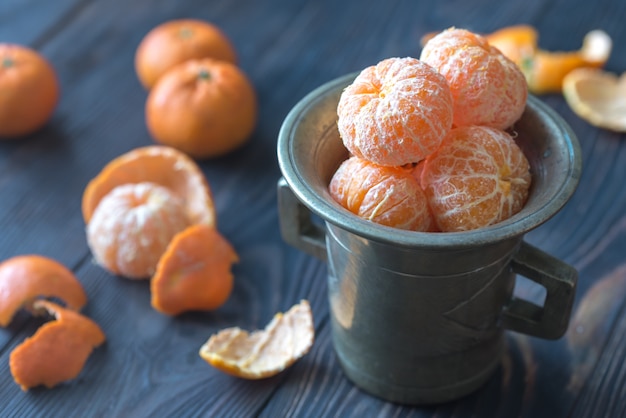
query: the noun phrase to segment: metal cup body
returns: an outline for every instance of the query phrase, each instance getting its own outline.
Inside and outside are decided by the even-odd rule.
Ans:
[[[402,402],[441,402],[469,393],[483,384],[500,362],[503,346],[502,308],[511,299],[515,276],[510,267],[510,260],[519,242],[516,238],[495,245],[464,249],[431,250],[424,248],[400,247],[361,237],[328,223],[326,238],[328,253],[328,286],[334,346],[339,360],[349,378],[367,391],[387,399]]]

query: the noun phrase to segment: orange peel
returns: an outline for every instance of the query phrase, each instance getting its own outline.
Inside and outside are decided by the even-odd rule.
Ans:
[[[314,329],[312,313],[308,301],[303,300],[284,313],[277,313],[269,324],[264,329],[249,333],[237,327],[225,329],[210,337],[208,341],[200,348],[199,355],[212,366],[226,373],[239,377],[249,379],[259,379],[271,377],[284,370],[307,353],[310,349],[314,341]]]
[[[22,255],[10,258],[0,263],[0,326],[5,327],[9,324],[17,311],[23,307],[28,305],[37,298],[55,298],[63,301],[69,309],[79,310],[87,303],[87,296],[80,282],[71,271],[57,261],[38,255]]]
[[[158,262],[156,272],[151,281],[151,304],[156,310],[169,315],[174,315],[193,310],[211,310],[216,309],[226,302],[233,288],[233,276],[231,272],[231,265],[238,261],[238,256],[231,245],[214,227],[203,224],[199,224],[187,228],[175,235]]]
[[[107,164],[96,177],[89,182],[83,194],[82,203],[82,212],[85,223],[89,223],[94,212],[102,198],[118,186],[129,183],[152,182],[168,188],[184,200],[188,217],[192,224],[203,223],[210,225],[215,224],[215,209],[211,192],[207,181],[202,172],[194,160],[182,152],[167,146],[154,145],[134,149],[114,159]]]
[[[484,35],[490,45],[495,47],[518,66],[524,74],[528,84],[528,88],[531,93],[537,94],[558,93],[562,91],[562,83],[565,76],[571,71],[578,68],[602,68],[609,58],[612,50],[612,39],[605,31],[598,29],[590,31],[584,36],[580,50],[571,51],[549,51],[538,47],[539,34],[536,29],[530,25],[520,24],[505,27]],[[422,47],[432,38],[437,35],[436,31],[424,35],[420,42]]]
[[[602,68],[610,56],[612,48],[612,40],[606,32],[598,29],[588,32],[583,39],[581,49],[574,51],[548,51],[538,47],[538,34],[533,27],[526,25],[518,25],[501,29],[485,36],[491,45],[501,50],[501,52],[518,65],[527,79],[529,90],[534,94],[557,93],[562,91],[562,83],[565,76],[571,71],[578,68]]]
[[[577,115],[595,126],[619,132],[626,132],[626,72],[620,76],[600,69],[581,68],[572,71],[563,79],[563,94],[568,104]]]
[[[33,302],[33,308],[53,315],[56,319],[42,325],[33,336],[28,338],[10,353],[10,369],[15,382],[25,391],[31,388],[41,385],[51,388],[62,382],[75,378],[82,370],[89,356],[94,348],[102,344],[106,338],[99,326],[87,317],[49,301],[40,300]]]

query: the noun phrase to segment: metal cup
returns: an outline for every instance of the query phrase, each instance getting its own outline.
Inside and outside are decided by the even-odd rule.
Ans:
[[[340,206],[329,195],[327,187],[335,170],[348,155],[338,134],[336,109],[340,94],[356,75],[350,74],[323,85],[302,99],[291,111],[282,125],[278,140],[278,159],[283,176],[278,183],[279,212],[282,237],[286,242],[327,262],[333,345],[347,377],[364,390],[386,400],[412,404],[438,403],[461,397],[475,390],[488,380],[501,360],[504,347],[504,331],[509,330],[547,339],[559,339],[567,328],[575,293],[577,273],[574,268],[525,242],[524,234],[548,220],[568,201],[577,186],[581,172],[580,148],[573,132],[555,112],[533,97],[529,97],[525,113],[515,125],[516,139],[530,162],[533,180],[528,201],[520,213],[496,225],[472,231],[455,233],[426,233],[398,230],[361,219]],[[517,273],[546,288],[543,306],[516,297],[513,293]]]

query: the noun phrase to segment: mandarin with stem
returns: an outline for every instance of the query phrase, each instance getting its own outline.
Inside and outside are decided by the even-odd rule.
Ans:
[[[509,134],[504,131],[483,126],[467,126],[453,129],[444,140],[440,148],[426,159],[422,167],[421,182],[437,226],[442,232],[454,232],[472,230],[492,225],[507,219],[522,209],[528,196],[531,179],[528,161],[522,151]]]
[[[203,159],[220,156],[235,150],[248,141],[256,125],[257,113],[257,102],[255,90],[251,82],[243,71],[231,63],[207,58],[187,61],[173,68],[162,77],[150,92],[145,107],[147,127],[155,142],[173,147],[197,159]]]
[[[386,59],[361,71],[350,85],[341,94],[337,108],[339,133],[347,149],[354,155],[384,166],[399,166],[420,161],[435,150],[451,127],[453,114],[452,97],[449,86],[445,79],[430,66],[413,57]]]
[[[29,134],[39,129],[49,120],[57,105],[60,94],[60,86],[54,68],[43,56],[34,50],[21,45],[0,43],[0,139],[15,138]]]
[[[198,19],[177,19],[160,24],[148,32],[139,44],[135,54],[135,67],[138,78],[146,89],[152,88],[160,78],[173,67],[190,59],[211,58],[222,60],[235,64],[237,60],[235,48],[222,30],[215,25]]]

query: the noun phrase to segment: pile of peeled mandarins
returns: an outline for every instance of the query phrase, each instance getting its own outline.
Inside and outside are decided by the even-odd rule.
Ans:
[[[432,37],[423,47],[420,58],[389,58],[363,70],[342,93],[338,105],[338,129],[342,140],[351,155],[335,172],[329,184],[329,193],[342,206],[360,217],[386,226],[422,232],[455,232],[472,230],[498,223],[519,212],[527,200],[531,179],[529,164],[524,154],[508,131],[524,112],[528,93],[525,77],[518,67],[483,37],[463,29],[451,28]]]

